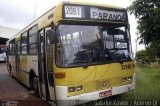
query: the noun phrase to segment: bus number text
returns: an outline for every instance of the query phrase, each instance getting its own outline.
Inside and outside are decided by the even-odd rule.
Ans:
[[[65,6],[65,16],[68,17],[81,18],[81,8],[80,7],[70,6]]]

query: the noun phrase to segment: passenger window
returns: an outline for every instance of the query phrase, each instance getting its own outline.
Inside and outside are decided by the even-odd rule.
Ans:
[[[33,27],[29,30],[29,54],[36,55],[37,53],[37,34],[38,30],[37,25]]]
[[[16,50],[15,44],[15,40],[11,40],[13,41],[10,41],[9,46],[9,53],[12,55],[16,54],[15,53],[15,48]]]
[[[27,54],[27,42],[28,40],[27,31],[25,32],[21,35],[21,54]]]

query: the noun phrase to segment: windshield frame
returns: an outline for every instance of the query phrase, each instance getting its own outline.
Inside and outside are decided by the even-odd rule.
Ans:
[[[127,60],[121,60],[119,61],[119,60],[115,60],[114,62],[112,59],[111,61],[103,61],[103,62],[93,62],[87,66],[94,66],[94,65],[104,65],[104,64],[110,64],[110,63],[123,63],[123,62],[130,62],[130,61],[133,61],[133,58],[132,58],[132,44],[131,44],[130,27],[128,23],[115,23],[113,24],[113,23],[109,23],[109,25],[123,25],[125,27],[125,30],[127,29],[128,30],[128,37],[129,39],[127,40],[127,47],[126,50],[128,50],[128,51],[131,56],[130,59],[127,59]],[[83,64],[81,63],[81,64],[77,63],[76,65],[68,65],[68,66],[58,65],[58,63],[57,63],[57,48],[58,48],[58,46],[57,47],[58,43],[55,44],[55,64],[57,67],[59,67],[59,68],[75,68],[75,67],[85,67],[86,66],[87,62]],[[60,25],[88,25],[89,26],[90,25],[90,26],[94,26],[95,25],[96,26],[98,24],[88,23],[88,24],[82,24],[82,23],[78,23],[78,24],[75,23],[69,24],[68,23],[59,23],[59,24],[57,24],[56,28],[57,28],[58,31],[58,36],[61,36],[59,32],[60,32],[59,29],[58,29]],[[103,23],[99,23],[100,25],[103,25]],[[127,31],[125,31],[127,33]],[[60,42],[58,41],[58,42]],[[104,24],[105,25],[105,24]],[[101,32],[102,33],[102,32]],[[115,43],[114,43],[115,44]],[[103,49],[104,49],[104,48]]]

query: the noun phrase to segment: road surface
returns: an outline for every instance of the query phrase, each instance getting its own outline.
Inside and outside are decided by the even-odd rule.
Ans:
[[[43,100],[39,98],[34,95],[29,94],[29,90],[27,89],[19,83],[15,80],[17,79],[12,78],[9,74],[7,70],[6,65],[5,63],[0,63],[0,106],[11,106],[9,105],[14,106],[48,106],[48,104]]]

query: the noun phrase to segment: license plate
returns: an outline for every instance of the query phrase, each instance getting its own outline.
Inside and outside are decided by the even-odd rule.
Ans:
[[[104,91],[99,93],[99,97],[107,97],[112,95],[112,91],[110,90],[106,90],[108,91]]]

